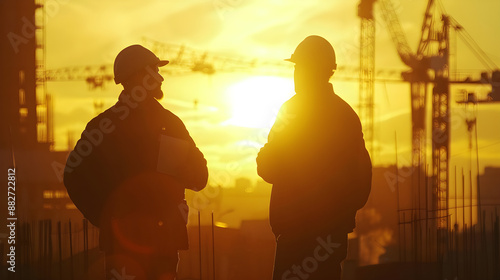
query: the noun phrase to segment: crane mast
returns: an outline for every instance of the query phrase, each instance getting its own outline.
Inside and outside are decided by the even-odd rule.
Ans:
[[[432,152],[433,186],[432,196],[433,210],[437,211],[438,245],[438,252],[445,249],[445,240],[440,236],[443,230],[448,230],[449,225],[448,221],[449,173],[450,117],[450,90],[449,67],[449,17],[442,15],[443,22],[442,31],[437,34],[438,54],[431,57],[431,66],[435,73],[432,97]]]
[[[358,6],[358,15],[361,19],[360,50],[359,92],[359,114],[362,125],[364,137],[367,149],[373,159],[374,158],[373,149],[373,129],[374,107],[374,88],[375,56],[375,23],[373,15],[373,6],[376,0],[362,0]]]

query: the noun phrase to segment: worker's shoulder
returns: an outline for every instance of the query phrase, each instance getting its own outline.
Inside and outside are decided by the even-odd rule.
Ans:
[[[346,114],[351,117],[353,117],[357,119],[359,119],[358,115],[356,113],[349,103],[348,104],[345,100],[335,93],[333,93],[330,99],[333,105],[336,109],[341,111],[342,113]]]
[[[113,113],[112,110],[113,106],[100,113],[89,121],[87,124],[86,128],[87,130],[90,129],[99,127],[102,122],[112,122],[115,117],[116,113]]]
[[[163,107],[160,103],[156,104],[151,104],[148,106],[132,108],[123,104],[122,102],[118,101],[118,102],[95,117],[88,122],[86,129],[98,128],[99,126],[106,125],[119,125],[124,122],[128,124],[127,119],[132,118],[130,119],[144,118],[163,123],[178,126],[185,126],[179,117],[169,110]]]
[[[296,94],[289,99],[283,103],[280,109],[281,110],[296,110],[302,107],[303,107],[304,100],[302,100],[301,96],[300,96]]]
[[[181,118],[166,108],[160,103],[155,99],[154,102],[148,103],[146,108],[147,112],[147,119],[153,123],[157,126],[161,126],[163,130],[169,131],[175,134],[177,133],[184,134],[188,133],[185,125]]]
[[[98,129],[106,129],[106,127],[113,127],[117,125],[119,126],[124,120],[130,117],[131,113],[131,108],[118,101],[112,106],[100,113],[89,121],[86,126],[85,130]]]
[[[165,108],[160,104],[158,102],[157,112],[161,115],[160,118],[164,121],[168,123],[172,123],[177,124],[184,126],[184,124],[180,117],[171,111]]]
[[[330,96],[330,102],[331,112],[335,119],[341,119],[344,126],[349,127],[352,129],[361,129],[361,122],[359,117],[352,107],[345,100],[335,93]]]

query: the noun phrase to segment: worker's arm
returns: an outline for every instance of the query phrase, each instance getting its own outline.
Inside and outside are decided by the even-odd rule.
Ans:
[[[192,144],[189,149],[186,162],[179,170],[177,177],[186,188],[198,191],[202,190],[207,185],[208,175],[207,162],[204,157],[201,151],[194,145],[194,141],[192,141]]]
[[[276,167],[278,161],[274,155],[273,156],[274,152],[271,144],[267,143],[260,150],[256,159],[257,163],[257,174],[267,182],[271,184],[275,182],[276,174]]]
[[[64,184],[72,201],[87,219],[94,225],[99,226],[101,211],[108,193],[112,186],[109,173],[105,162],[101,152],[100,146],[92,144],[86,132],[93,131],[94,128],[91,121],[87,126],[79,141],[77,143],[74,150],[69,154],[64,172]]]
[[[175,117],[176,121],[176,126],[181,135],[183,140],[187,141],[188,148],[185,161],[183,165],[178,168],[177,173],[175,177],[184,187],[195,191],[199,191],[203,189],[206,185],[208,180],[208,175],[207,162],[202,152],[198,148],[183,123],[179,118]]]
[[[296,159],[294,159],[293,153],[299,152],[293,149],[293,143],[296,138],[294,134],[298,128],[291,125],[297,117],[296,113],[288,107],[286,103],[280,108],[280,110],[277,118],[268,136],[268,141],[260,150],[256,159],[257,165],[257,174],[269,183],[274,183],[278,180],[293,177],[293,165],[296,164]]]

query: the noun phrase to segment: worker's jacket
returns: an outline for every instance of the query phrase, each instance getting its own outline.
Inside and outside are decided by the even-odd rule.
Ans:
[[[257,158],[257,172],[266,181],[273,184],[270,206],[270,221],[273,231],[277,237],[282,233],[299,234],[324,230],[349,233],[355,226],[355,213],[366,203],[371,187],[371,161],[365,146],[359,118],[349,105],[333,92],[332,84],[327,84],[318,91],[296,94],[282,106],[269,135],[268,142],[260,151]]]
[[[78,142],[68,158],[64,174],[64,182],[70,197],[77,207],[90,222],[100,228],[101,249],[110,250],[117,246],[126,249],[144,253],[153,252],[159,253],[179,249],[187,249],[187,207],[184,197],[185,188],[200,190],[205,187],[208,175],[206,160],[193,141],[181,120],[171,112],[165,109],[155,99],[123,91],[116,104],[90,121]],[[188,147],[186,157],[178,167],[175,174],[168,175],[158,172],[158,160],[161,134],[184,140]]]

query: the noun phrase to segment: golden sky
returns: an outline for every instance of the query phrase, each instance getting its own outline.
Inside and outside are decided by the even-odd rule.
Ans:
[[[359,63],[359,20],[356,14],[358,1],[237,0],[141,1],[53,0],[47,7],[47,69],[74,66],[111,64],[119,51],[129,45],[142,42],[143,37],[167,43],[185,45],[198,50],[259,59],[263,61],[274,61],[289,57],[299,42],[308,35],[317,34],[329,40],[337,51],[338,65],[356,67]],[[265,143],[268,130],[281,103],[294,94],[291,67],[289,76],[275,77],[236,71],[208,76],[197,73],[180,75],[164,75],[163,89],[165,96],[161,103],[183,119],[192,136],[206,156],[209,163],[212,182],[230,186],[235,178],[243,175],[256,180],[255,157],[259,148]],[[394,162],[394,131],[398,133],[400,164],[411,163],[410,145],[411,141],[409,89],[408,84],[376,82],[375,109],[376,164],[390,164]],[[77,140],[86,123],[94,116],[94,100],[102,100],[106,109],[114,104],[121,88],[111,83],[102,90],[89,90],[84,82],[49,82],[47,91],[54,96],[54,114],[56,149],[63,150],[67,148],[67,132],[72,131]],[[461,23],[496,64],[500,66],[500,19],[497,14],[500,9],[500,0],[485,0],[473,2],[462,0],[442,0],[445,10]],[[497,122],[500,116],[500,103],[477,107],[480,166],[499,165],[500,149],[500,132]],[[466,111],[463,106],[452,105],[452,125],[451,164],[469,167],[469,141],[465,119],[472,110]],[[411,46],[415,51],[418,41],[426,1],[412,1],[392,0]],[[376,52],[376,68],[406,70],[400,60],[377,10]],[[337,93],[356,109],[358,94],[358,83],[340,79],[341,73],[336,73],[332,82]],[[483,68],[462,43],[456,42],[456,69],[479,72]],[[477,92],[484,97],[489,88],[480,86],[468,87],[452,86],[452,100],[463,89]],[[199,104],[195,109],[194,100],[198,100]]]

